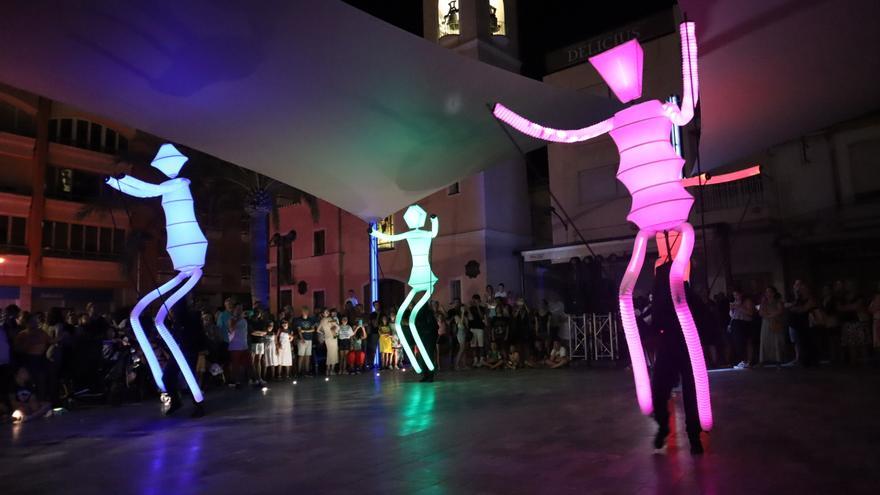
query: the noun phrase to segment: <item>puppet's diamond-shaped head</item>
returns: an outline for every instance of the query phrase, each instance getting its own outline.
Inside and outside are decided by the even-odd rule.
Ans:
[[[403,216],[405,221],[409,228],[413,229],[420,228],[424,225],[427,218],[427,212],[418,205],[410,205],[407,209]]]
[[[171,144],[167,143],[161,146],[151,164],[151,166],[157,169],[170,178],[176,178],[180,170],[188,158]]]

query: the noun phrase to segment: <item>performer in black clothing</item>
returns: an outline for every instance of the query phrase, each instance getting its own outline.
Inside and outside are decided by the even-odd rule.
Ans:
[[[204,331],[200,314],[190,309],[182,299],[172,307],[171,312],[173,323],[170,330],[174,338],[178,343],[190,369],[195,370],[198,358],[199,352],[208,352],[208,341]],[[166,387],[166,392],[171,398],[170,408],[164,413],[169,416],[182,407],[181,388],[181,383],[183,379],[182,373],[175,359],[169,359],[163,374],[163,381]],[[203,403],[197,402],[193,399],[194,409],[191,416],[195,418],[204,416],[205,412]]]
[[[674,309],[669,283],[670,262],[657,267],[653,291],[652,322],[657,340],[656,359],[653,370],[652,390],[654,415],[658,428],[654,443],[655,448],[662,448],[670,431],[669,398],[673,389],[681,379],[685,416],[686,429],[690,443],[691,454],[703,454],[703,449],[700,438],[701,430],[698,413],[694,380],[687,349],[679,322]],[[690,294],[690,289],[686,285],[686,292]]]
[[[415,322],[417,330],[425,348],[432,354],[436,354],[439,326],[434,312],[430,305],[426,304],[418,311]],[[423,370],[423,378],[419,381],[424,382],[433,382],[436,370],[428,370],[423,356],[417,354],[416,358]],[[434,355],[430,356],[433,362],[439,364]]]

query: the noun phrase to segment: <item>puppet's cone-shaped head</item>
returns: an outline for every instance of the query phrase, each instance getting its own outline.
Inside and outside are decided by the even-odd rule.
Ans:
[[[156,168],[170,178],[174,178],[178,175],[180,170],[188,159],[172,144],[166,143],[161,146],[151,164],[152,167]]]
[[[593,65],[621,102],[626,103],[641,97],[642,87],[643,50],[637,40],[634,39],[589,58],[589,62]]]

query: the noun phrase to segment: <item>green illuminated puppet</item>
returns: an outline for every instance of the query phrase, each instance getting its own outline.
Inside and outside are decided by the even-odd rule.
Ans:
[[[421,308],[428,302],[433,292],[434,286],[438,279],[431,270],[429,257],[432,240],[438,233],[438,220],[436,215],[430,215],[431,231],[422,230],[428,213],[418,205],[410,205],[403,216],[408,227],[413,230],[399,234],[388,235],[373,228],[371,235],[381,241],[388,242],[407,241],[412,257],[412,270],[408,283],[412,289],[407,295],[398,312],[394,326],[403,348],[414,370],[418,373],[422,372],[407,338],[403,335],[402,321],[405,310],[412,301],[417,293],[424,292],[410,312],[409,319],[410,332],[428,370],[433,372],[434,368],[431,357],[433,352],[429,353],[421,339],[415,325],[416,316]]]

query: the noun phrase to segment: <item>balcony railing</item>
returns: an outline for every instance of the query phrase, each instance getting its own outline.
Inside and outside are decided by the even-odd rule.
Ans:
[[[747,205],[752,206],[765,205],[764,185],[762,176],[754,176],[745,179],[714,185],[709,185],[702,188],[702,199],[703,211],[709,212],[730,209],[743,208]],[[695,189],[690,192],[696,199],[694,206],[699,212],[701,203],[699,197],[700,192]]]

